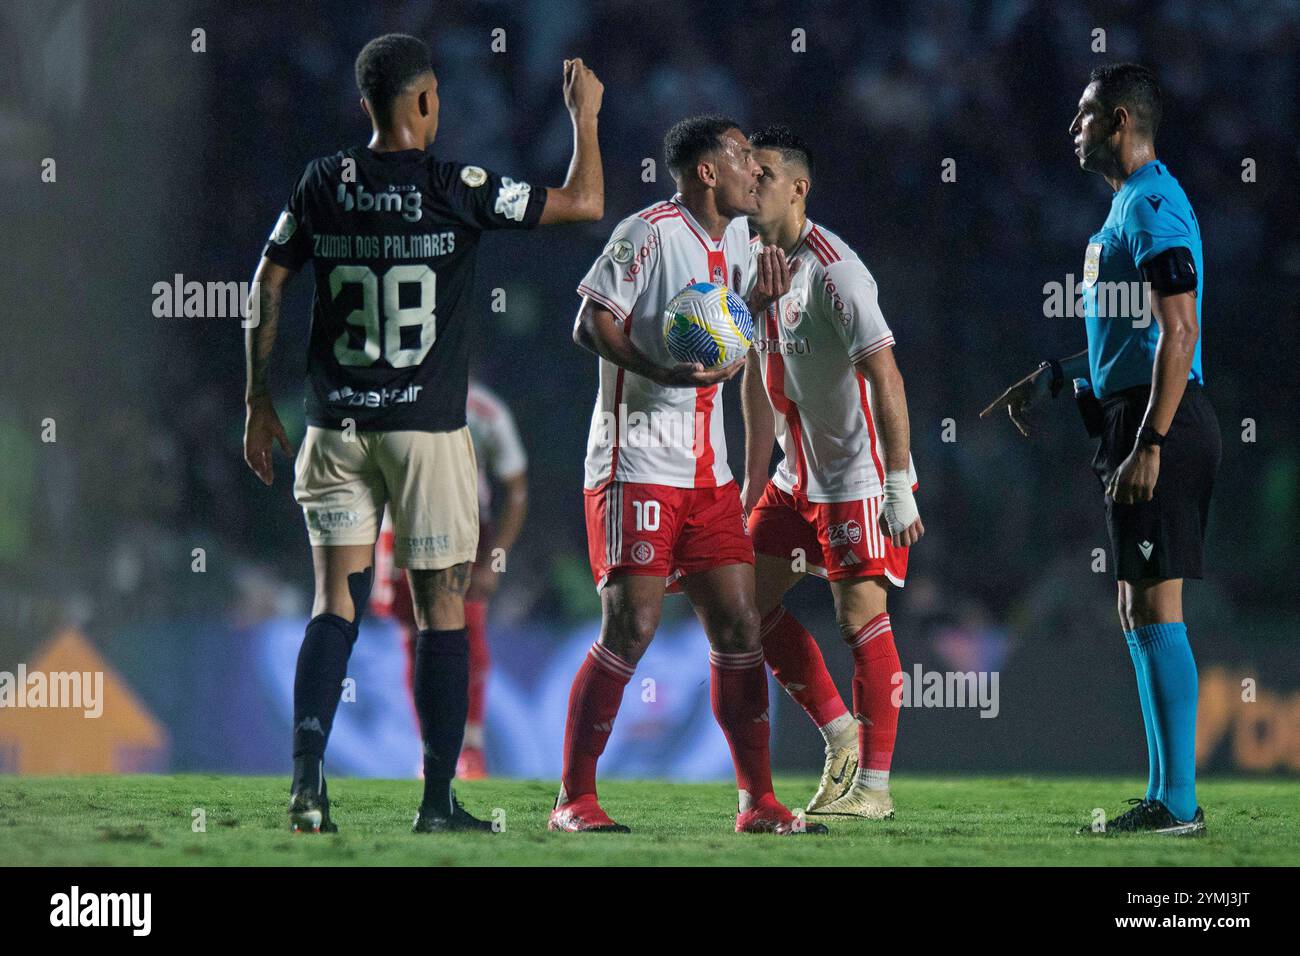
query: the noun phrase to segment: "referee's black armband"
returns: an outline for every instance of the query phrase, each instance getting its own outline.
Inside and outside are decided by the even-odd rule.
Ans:
[[[1190,250],[1186,247],[1173,247],[1147,259],[1140,267],[1144,279],[1154,291],[1163,295],[1169,295],[1187,292],[1195,292],[1197,285],[1197,275],[1194,259]]]

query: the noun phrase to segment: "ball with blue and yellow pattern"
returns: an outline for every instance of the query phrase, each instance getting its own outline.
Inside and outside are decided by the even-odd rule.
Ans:
[[[674,296],[665,311],[665,342],[672,357],[678,362],[702,364],[706,369],[720,367],[743,357],[750,347],[754,333],[753,318],[741,297],[723,285],[700,282],[689,286]]]

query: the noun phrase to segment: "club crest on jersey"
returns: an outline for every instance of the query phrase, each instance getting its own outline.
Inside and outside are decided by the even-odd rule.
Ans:
[[[638,541],[631,547],[631,558],[638,564],[645,565],[652,561],[655,555],[655,549],[651,543],[643,541]]]
[[[283,245],[295,234],[297,226],[296,219],[292,212],[286,209],[280,215],[270,236],[270,241],[278,245]]]
[[[862,539],[862,526],[855,520],[851,519],[843,523],[828,525],[828,537],[830,546],[839,547],[859,544]]]
[[[632,243],[626,239],[617,239],[610,243],[606,249],[606,253],[611,256],[614,262],[621,264],[625,264],[631,261],[635,251]]]
[[[471,165],[463,167],[460,173],[461,180],[468,186],[472,188],[476,188],[483,185],[487,180],[487,173],[483,168]]]
[[[712,271],[710,280],[713,284],[725,286],[726,281],[725,276],[725,269],[720,265],[715,265]]]
[[[1102,243],[1090,243],[1086,249],[1083,273],[1083,287],[1089,288],[1096,284],[1099,277]]]
[[[783,325],[787,328],[793,329],[798,325],[801,319],[802,315],[800,304],[793,295],[786,297],[781,306],[781,317]]]

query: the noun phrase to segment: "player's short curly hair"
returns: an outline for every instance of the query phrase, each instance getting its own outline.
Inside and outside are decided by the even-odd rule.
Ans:
[[[403,34],[387,34],[371,40],[360,51],[355,64],[355,75],[358,88],[369,104],[377,119],[383,122],[389,121],[394,100],[418,78],[432,72],[431,59],[428,47],[416,37]]]
[[[674,178],[680,179],[683,173],[691,168],[706,154],[720,147],[720,139],[729,129],[739,129],[739,124],[732,119],[719,115],[702,115],[681,120],[672,126],[665,135],[664,150],[667,165]]]
[[[1112,63],[1093,68],[1088,81],[1097,85],[1096,95],[1107,112],[1123,104],[1130,112],[1138,131],[1150,137],[1154,137],[1162,117],[1163,95],[1154,73],[1146,67],[1132,63]]]
[[[773,149],[779,151],[784,162],[796,161],[804,166],[810,177],[813,172],[813,160],[811,152],[805,141],[801,138],[788,126],[781,124],[773,124],[751,134],[749,140],[754,149]]]

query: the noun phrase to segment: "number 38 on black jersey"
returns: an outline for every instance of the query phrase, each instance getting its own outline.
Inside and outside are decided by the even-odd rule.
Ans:
[[[309,259],[314,261],[315,293],[309,351],[306,415],[309,424],[338,429],[350,418],[358,431],[449,431],[465,426],[468,361],[467,321],[479,235],[485,229],[531,228],[537,224],[545,204],[546,190],[473,166],[438,160],[421,149],[377,154],[366,147],[357,147],[310,162],[276,224],[262,254],[277,264],[296,271]]]

